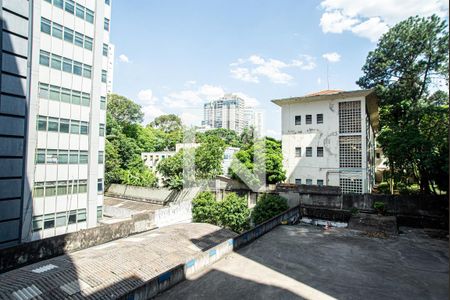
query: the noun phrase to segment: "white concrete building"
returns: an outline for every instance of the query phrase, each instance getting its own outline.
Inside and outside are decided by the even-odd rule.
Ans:
[[[114,67],[115,47],[114,45],[110,43],[108,46],[108,58],[107,77],[107,93],[109,94],[113,92],[113,81]]]
[[[159,163],[160,162],[166,158],[168,158],[172,156],[177,152],[173,151],[160,151],[158,152],[145,152],[141,153],[141,157],[147,167],[153,171],[156,172],[156,168]]]
[[[202,122],[202,126],[207,126],[213,129],[216,128],[223,128],[233,130],[237,132],[237,133],[241,133],[246,124],[244,116],[245,106],[245,101],[241,98],[235,95],[231,94],[225,94],[222,98],[204,104],[204,119]]]
[[[287,183],[340,186],[344,193],[370,193],[375,179],[374,171],[375,163],[375,142],[374,138],[377,131],[379,121],[377,99],[372,90],[342,91],[329,90],[301,97],[273,100],[271,101],[280,106],[282,111],[282,148],[285,168],[287,172]]]
[[[98,219],[102,218],[106,108],[108,56],[111,12],[111,0],[16,0],[0,2],[0,6],[7,21],[2,28],[3,41],[7,38],[13,41],[10,51],[19,53],[16,62],[23,73],[18,81],[1,82],[2,87],[17,88],[17,98],[6,99],[2,94],[0,99],[2,106],[6,100],[14,100],[10,107],[19,109],[26,103],[22,116],[16,118],[20,123],[10,121],[10,126],[22,132],[21,136],[11,131],[16,140],[0,140],[0,149],[8,149],[13,145],[20,146],[15,161],[6,161],[16,170],[8,178],[20,178],[20,185],[0,183],[0,194],[8,195],[19,202],[17,220],[2,227],[0,215],[0,246],[39,239],[96,226]],[[14,28],[20,31],[12,34],[4,35]],[[10,202],[7,209],[12,209],[17,204]]]
[[[245,126],[243,127],[253,127],[255,131],[256,136],[259,137],[262,135],[263,129],[263,113],[260,111],[256,111],[252,108],[246,108],[244,112],[244,118]]]

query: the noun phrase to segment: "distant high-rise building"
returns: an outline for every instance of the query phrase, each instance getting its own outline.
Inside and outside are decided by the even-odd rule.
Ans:
[[[262,123],[263,116],[261,111],[256,111],[252,108],[246,108],[244,112],[245,127],[253,127],[255,132],[256,137],[260,137],[262,134],[263,121]]]
[[[211,128],[223,128],[233,130],[237,132],[237,133],[241,133],[246,124],[244,115],[245,107],[245,101],[241,98],[237,96],[230,94],[226,94],[222,98],[204,104],[204,119],[202,123],[203,126],[207,126]]]
[[[108,78],[112,80],[112,70],[109,59],[109,36],[111,12],[111,0],[16,0],[12,1],[0,1],[0,10],[2,14],[2,63],[0,109],[0,247],[43,238],[96,226],[102,216],[103,194],[106,109],[106,101]]]

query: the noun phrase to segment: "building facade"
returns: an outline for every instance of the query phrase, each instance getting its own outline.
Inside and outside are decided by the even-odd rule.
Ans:
[[[15,231],[19,233],[12,242],[16,243],[34,240],[96,226],[98,221],[102,217],[106,105],[108,69],[108,58],[111,5],[110,0],[38,0],[34,1],[17,0],[3,2],[3,11],[15,10],[11,18],[20,19],[11,21],[11,28],[24,31],[13,36],[12,52],[18,52],[21,60],[17,62],[21,65],[26,61],[26,72],[16,84],[7,86],[21,86],[23,91],[16,100],[15,105],[26,103],[21,125],[15,124],[13,128],[21,128],[23,135],[15,134],[16,142],[21,144],[22,157],[14,168],[19,173],[12,177],[21,179],[19,220]],[[11,232],[13,226],[4,229],[0,228],[0,248],[5,235],[9,237],[7,232]],[[0,187],[3,193],[12,193],[18,189],[10,185],[4,189]],[[0,148],[11,149],[11,141],[2,142]],[[1,103],[4,98],[2,90]]]
[[[344,193],[370,193],[375,182],[375,134],[378,129],[378,111],[377,98],[372,90],[348,91],[325,91],[301,97],[282,99],[271,101],[281,107],[282,113],[282,149],[285,168],[287,172],[287,182],[297,184],[306,184],[340,186]]]
[[[228,129],[236,131],[237,133],[241,133],[246,124],[244,112],[245,112],[245,101],[239,97],[235,95],[230,94],[226,94],[222,98],[204,104],[204,120],[202,121],[202,125],[211,128],[211,129],[220,128]]]

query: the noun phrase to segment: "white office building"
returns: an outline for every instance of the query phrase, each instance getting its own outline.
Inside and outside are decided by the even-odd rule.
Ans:
[[[0,247],[53,236],[96,226],[102,216],[104,164],[107,83],[109,64],[109,44],[111,9],[111,0],[17,0],[3,2],[3,13],[8,15],[2,29],[3,40],[10,39],[9,52],[18,53],[15,62],[24,74],[18,79],[1,83],[2,88],[6,86],[14,87],[15,91],[7,92],[15,95],[9,98],[2,95],[0,99],[1,103],[8,101],[11,109],[17,110],[14,122],[9,124],[16,132],[11,132],[11,138],[0,140],[0,149],[11,149],[11,145],[17,148],[14,160],[7,160],[0,152],[0,161],[14,165],[15,171],[5,176],[0,175],[0,195],[10,195],[8,199],[18,202],[0,202],[16,213],[17,221],[5,223],[0,216]],[[16,183],[17,179],[20,183],[19,194]]]
[[[280,106],[282,113],[282,149],[285,168],[287,172],[287,183],[302,184],[340,186],[344,193],[370,193],[375,181],[375,134],[378,129],[379,120],[377,98],[372,90],[343,91],[327,90],[321,92],[300,97],[272,100],[272,102]]]
[[[231,94],[226,94],[221,98],[204,104],[204,119],[202,122],[202,126],[208,127],[212,129],[219,128],[223,128],[233,130],[237,132],[237,133],[241,133],[246,124],[244,116],[245,108],[245,101],[241,98],[235,95]]]

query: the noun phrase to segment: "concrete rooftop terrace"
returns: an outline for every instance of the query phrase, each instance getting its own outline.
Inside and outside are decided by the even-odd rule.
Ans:
[[[0,275],[0,299],[113,299],[124,295],[149,280],[180,264],[184,263],[198,253],[236,236],[233,232],[209,224],[189,223],[169,226],[135,235],[93,247],[46,260],[4,273]]]
[[[432,238],[423,230],[402,228],[403,234],[386,239],[369,237],[359,232],[343,229],[334,229],[326,231],[318,227],[306,225],[279,226],[247,246],[217,262],[201,273],[197,274],[160,295],[157,299],[310,299],[448,299],[448,240]]]

